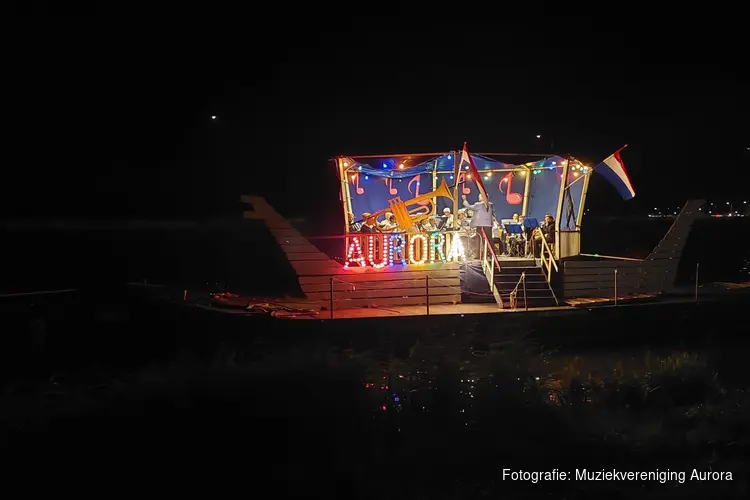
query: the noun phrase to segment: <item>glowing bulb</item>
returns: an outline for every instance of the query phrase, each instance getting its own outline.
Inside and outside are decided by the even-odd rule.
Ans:
[[[573,172],[573,175],[574,177],[578,177],[579,173],[577,172]]]
[[[452,158],[451,154],[450,156],[449,154],[447,157],[448,160],[451,160]],[[750,149],[749,147],[748,149]]]
[[[489,177],[492,175],[492,172],[489,172],[486,174],[488,178]]]
[[[468,178],[470,181],[471,177],[471,174],[468,174],[467,176],[467,180]]]
[[[399,169],[404,169],[404,164],[399,164]]]
[[[352,175],[351,178],[353,181],[356,179],[356,175]]]
[[[364,176],[365,180],[368,180],[369,178],[369,176],[367,175]]]
[[[541,135],[536,135],[536,138],[539,139],[541,138]]]
[[[348,167],[349,166],[348,162],[344,162],[343,165],[344,167]]]
[[[211,118],[213,120],[214,120],[218,117],[216,115],[212,115]]]

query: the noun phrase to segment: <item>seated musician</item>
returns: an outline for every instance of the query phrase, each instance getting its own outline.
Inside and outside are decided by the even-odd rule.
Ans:
[[[544,220],[540,223],[540,227],[536,229],[533,234],[533,243],[534,257],[538,259],[541,255],[542,247],[542,239],[544,239],[550,247],[550,248],[554,253],[555,231],[555,221],[551,214],[546,214]]]
[[[550,214],[546,214],[544,221],[541,225],[543,235],[548,245],[553,246],[555,242],[555,222],[554,217]]]
[[[386,212],[385,217],[383,221],[379,223],[379,227],[382,232],[394,232],[398,230],[398,225],[396,222],[395,216],[391,212]]]
[[[524,217],[519,217],[518,220],[522,227],[522,232],[524,252],[524,256],[528,256],[532,254],[532,250],[531,246],[532,238],[533,228],[526,227],[524,224]]]
[[[468,230],[471,226],[471,219],[467,218],[465,209],[460,209],[457,213],[456,229],[464,230]]]
[[[440,230],[449,230],[453,229],[454,223],[454,218],[451,212],[450,208],[443,208],[443,214],[440,219],[439,226]]]
[[[504,245],[502,239],[502,234],[503,232],[501,224],[493,216],[493,221],[492,232],[491,236],[493,249],[496,255],[502,254],[504,249]]]
[[[370,213],[366,212],[362,214],[362,218],[364,222],[360,230],[361,233],[377,233],[381,232],[378,226],[374,217]]]
[[[432,216],[425,220],[422,224],[422,230],[426,232],[430,232],[438,230],[437,229],[437,222],[434,216]]]
[[[349,232],[352,233],[357,233],[361,231],[362,223],[360,222],[355,222],[354,220],[354,216],[350,211],[347,215],[349,227]]]

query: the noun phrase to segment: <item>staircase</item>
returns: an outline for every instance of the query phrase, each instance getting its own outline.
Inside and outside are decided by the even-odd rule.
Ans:
[[[502,305],[505,310],[511,308],[511,294],[518,284],[516,294],[516,309],[548,307],[554,307],[559,305],[557,300],[544,275],[542,268],[538,266],[534,259],[523,259],[525,260],[501,261],[501,271],[495,270],[493,281],[502,301]],[[524,303],[524,284],[519,282],[523,273],[525,273],[525,291],[527,303]]]

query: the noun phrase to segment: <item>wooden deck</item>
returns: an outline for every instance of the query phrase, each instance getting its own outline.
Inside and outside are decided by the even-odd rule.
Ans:
[[[616,302],[613,296],[609,297],[591,297],[568,299],[565,302],[569,305],[575,307],[585,307],[614,304],[615,302],[619,303],[626,303],[643,300],[651,300],[659,297],[659,294],[652,293],[650,294],[634,293],[622,297],[618,297]]]
[[[488,303],[478,304],[470,304],[460,303],[458,304],[443,304],[431,305],[428,315],[426,305],[358,308],[350,308],[339,310],[334,310],[333,319],[344,319],[390,317],[413,316],[469,315],[482,314],[509,314],[534,312],[575,310],[575,308],[568,306],[537,308],[529,308],[527,312],[522,307],[514,311],[507,309],[501,309],[495,304]],[[322,309],[317,317],[309,316],[293,317],[289,319],[316,319],[320,320],[331,319],[330,311]]]

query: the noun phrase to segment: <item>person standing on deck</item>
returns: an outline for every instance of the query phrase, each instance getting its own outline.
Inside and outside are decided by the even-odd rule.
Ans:
[[[480,238],[476,238],[479,246],[476,256],[481,256],[481,249],[483,245],[482,230],[486,233],[489,238],[492,238],[493,219],[495,218],[494,205],[491,201],[485,205],[485,197],[480,192],[478,203],[470,204],[464,194],[462,197],[464,207],[473,211],[472,224]]]

